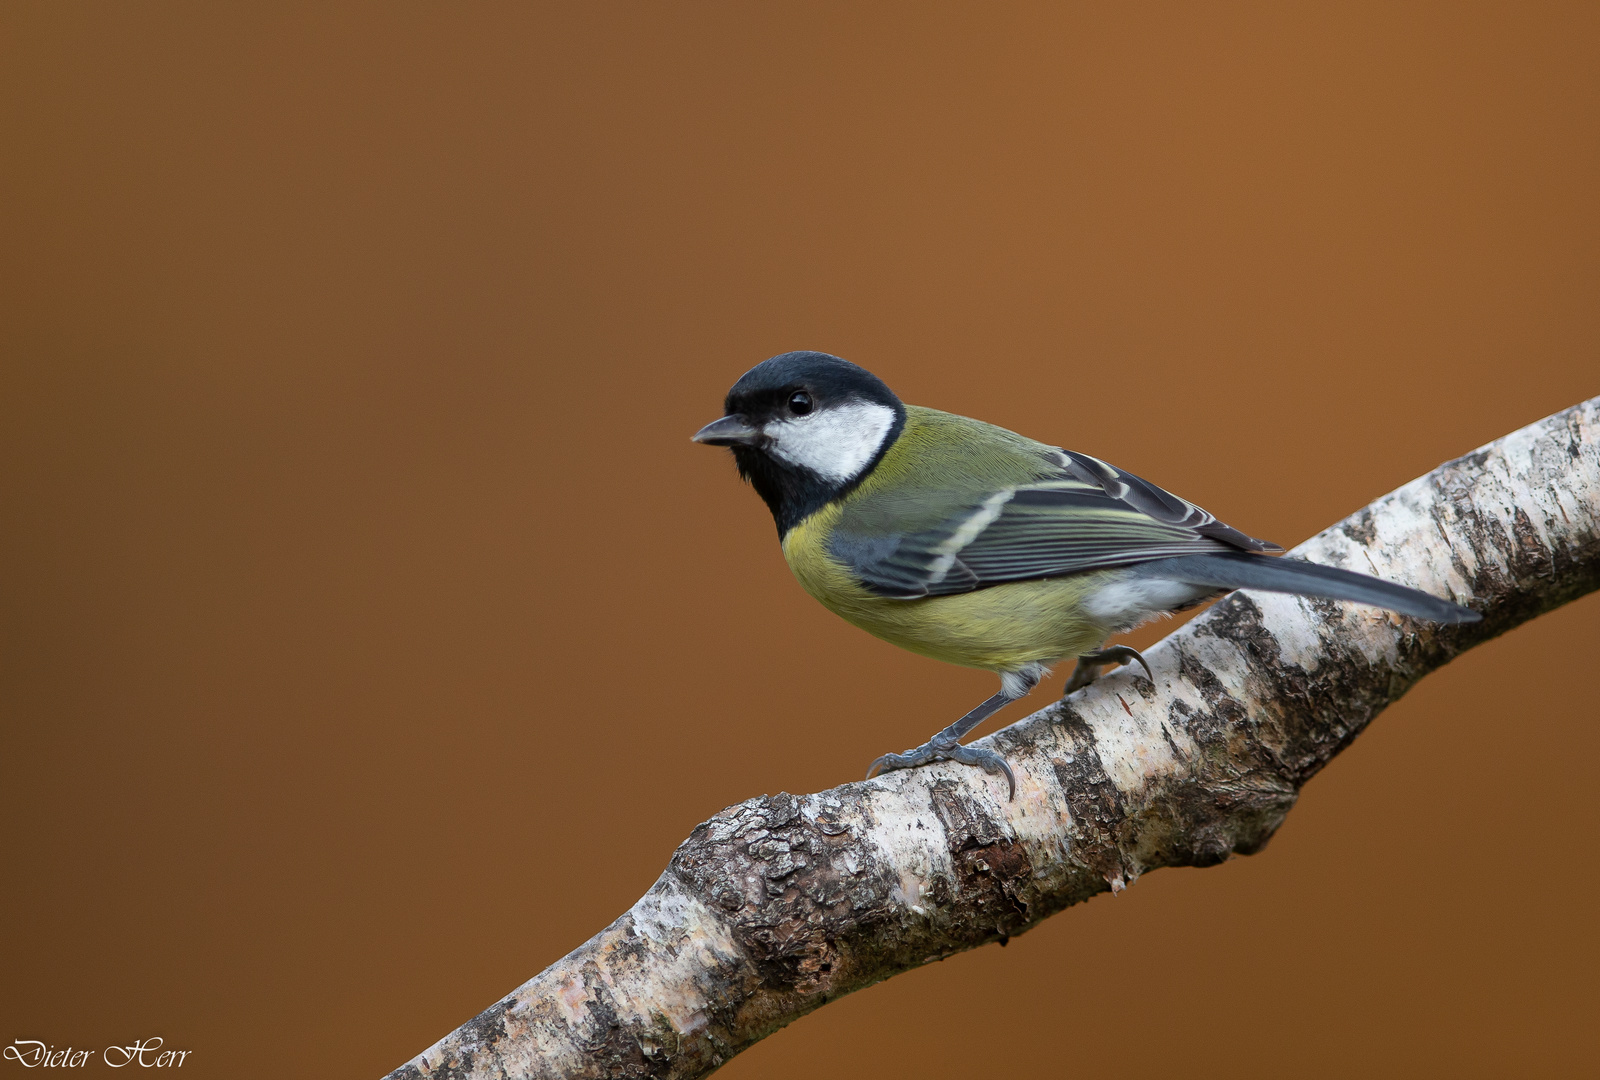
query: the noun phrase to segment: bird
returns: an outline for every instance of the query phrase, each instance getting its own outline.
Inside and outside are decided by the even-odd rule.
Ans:
[[[866,776],[947,759],[1006,777],[1009,800],[1015,796],[1015,776],[1001,754],[960,740],[1005,705],[1030,693],[1056,663],[1076,658],[1063,698],[1089,684],[1105,665],[1137,662],[1153,683],[1149,666],[1137,650],[1105,641],[1157,617],[1194,607],[1239,588],[1363,603],[1446,625],[1479,620],[1473,610],[1376,577],[1290,558],[1275,558],[1282,547],[1244,534],[1194,504],[1098,458],[1034,440],[980,420],[902,402],[884,382],[867,370],[830,353],[798,351],[773,356],[745,372],[726,393],[723,415],[691,436],[696,443],[730,448],[739,474],[763,498],[775,522],[786,562],[805,592],[857,627],[919,655],[999,674],[1000,690],[920,746],[874,759]]]

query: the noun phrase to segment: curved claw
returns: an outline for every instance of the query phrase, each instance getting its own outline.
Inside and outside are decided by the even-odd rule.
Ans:
[[[991,773],[1003,773],[1008,784],[1008,802],[1014,798],[1016,785],[1014,775],[1008,764],[1001,755],[987,749],[958,745],[948,752],[949,759],[965,764],[976,765]]]
[[[991,750],[957,744],[936,746],[931,742],[901,754],[885,754],[874,760],[866,773],[866,779],[871,779],[876,773],[916,767],[938,760],[947,760],[980,767],[991,773],[1004,774],[1008,784],[1008,802],[1014,798],[1016,785],[1014,775],[1005,759]]]
[[[875,773],[916,767],[938,759],[942,756],[930,743],[907,751],[902,754],[891,753],[880,756],[870,764],[866,776],[869,780]]]
[[[1134,660],[1140,665],[1149,681],[1154,683],[1153,674],[1148,664],[1138,651],[1126,645],[1115,645],[1098,651],[1080,655],[1072,675],[1063,689],[1063,697],[1092,683],[1097,676],[1100,665],[1114,663],[1120,666]]]
[[[1108,661],[1114,660],[1120,665],[1133,661],[1137,662],[1143,669],[1149,681],[1154,682],[1153,674],[1146,661],[1138,651],[1128,646],[1116,645],[1105,649],[1096,654],[1096,658]]]

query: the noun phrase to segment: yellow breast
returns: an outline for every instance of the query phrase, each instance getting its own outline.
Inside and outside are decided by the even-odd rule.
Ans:
[[[782,541],[785,558],[800,584],[819,602],[854,625],[907,650],[950,663],[996,671],[1011,670],[1036,661],[1048,663],[1093,650],[1103,642],[1107,628],[1095,625],[1083,611],[1082,600],[1106,575],[1100,573],[998,585],[963,594],[908,600],[879,597],[856,583],[848,569],[829,555],[825,541],[841,510],[831,504],[792,528]]]

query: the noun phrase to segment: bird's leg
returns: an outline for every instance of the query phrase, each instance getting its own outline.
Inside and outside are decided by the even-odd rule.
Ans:
[[[1002,773],[1008,781],[1008,800],[1015,796],[1015,780],[1012,771],[1000,755],[987,749],[960,745],[960,739],[1007,704],[1027,694],[1037,683],[1043,672],[1030,669],[1022,672],[1008,672],[1002,675],[1003,691],[992,696],[957,721],[933,736],[927,743],[900,754],[886,754],[874,760],[869,767],[867,779],[880,772],[916,767],[938,760],[949,760],[981,767],[990,773]]]
[[[1153,684],[1153,676],[1147,663],[1139,652],[1127,646],[1117,645],[1080,655],[1072,675],[1064,686],[1063,698],[1093,682],[1097,676],[1101,665],[1112,663],[1120,665],[1133,661],[1137,661]]]
[[[1014,792],[1015,784],[1010,768],[997,753],[979,748],[961,746],[959,740],[968,732],[1015,699],[1006,692],[993,695],[953,724],[939,732],[926,743],[900,754],[884,754],[872,762],[866,775],[870,778],[877,773],[916,767],[938,760],[950,760],[982,766],[986,771],[1004,773],[1008,782],[1008,800]]]

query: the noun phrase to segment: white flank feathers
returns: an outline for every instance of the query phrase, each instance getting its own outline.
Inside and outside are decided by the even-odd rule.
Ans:
[[[1085,609],[1097,622],[1119,631],[1133,628],[1152,617],[1163,614],[1218,590],[1173,580],[1126,575],[1114,579],[1093,592],[1085,599]]]

